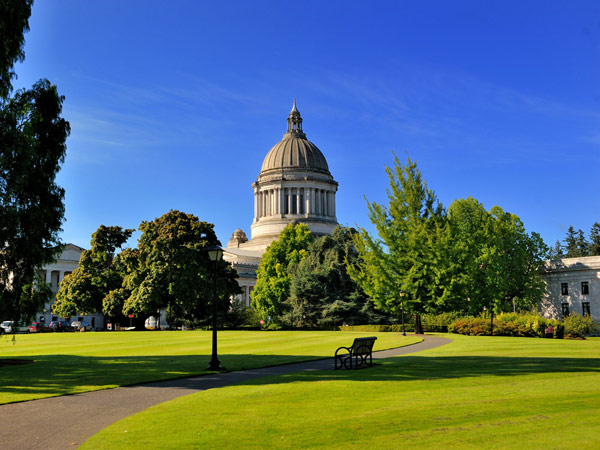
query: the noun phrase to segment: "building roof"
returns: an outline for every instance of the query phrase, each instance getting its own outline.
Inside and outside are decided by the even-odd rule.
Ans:
[[[294,99],[294,104],[287,120],[288,124],[287,131],[280,142],[273,146],[264,159],[261,170],[261,174],[268,171],[289,169],[298,170],[305,170],[323,172],[329,174],[328,164],[323,154],[316,145],[309,141],[302,129],[302,119]]]

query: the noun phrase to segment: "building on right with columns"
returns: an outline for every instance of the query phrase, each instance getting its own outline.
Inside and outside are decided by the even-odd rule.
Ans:
[[[331,174],[326,160],[320,149],[307,138],[302,126],[303,121],[295,101],[287,119],[287,129],[282,140],[273,146],[264,159],[259,175],[252,185],[254,193],[254,217],[251,227],[251,239],[240,229],[235,230],[227,246],[224,258],[230,261],[239,274],[239,283],[243,290],[241,299],[247,306],[250,302],[250,293],[256,282],[256,270],[261,257],[270,243],[277,239],[282,230],[290,223],[298,222],[305,223],[315,235],[330,234],[337,225],[335,197],[339,185]]]

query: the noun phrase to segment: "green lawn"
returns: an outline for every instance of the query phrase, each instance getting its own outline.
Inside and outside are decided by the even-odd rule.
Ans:
[[[600,338],[576,341],[499,337],[471,337],[452,335],[453,343],[429,351],[385,360],[373,368],[363,370],[313,372],[258,379],[243,384],[201,392],[158,405],[114,424],[86,442],[85,448],[375,448],[461,448],[559,448],[600,449]]]
[[[199,331],[151,332],[48,333],[25,335],[5,335],[0,337],[0,359],[32,359],[36,363],[19,366],[0,367],[0,404],[89,391],[158,380],[188,376],[204,373],[210,359],[211,349],[211,332]],[[219,333],[219,357],[225,368],[232,371],[320,358],[333,355],[337,347],[350,345],[354,337],[365,333],[284,331],[280,332],[226,331]],[[375,350],[407,345],[422,340],[413,336],[404,337],[394,333],[367,333],[378,335]]]

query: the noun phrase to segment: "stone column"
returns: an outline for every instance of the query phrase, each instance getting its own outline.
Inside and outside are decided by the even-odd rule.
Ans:
[[[335,192],[332,192],[332,217],[336,218],[336,211],[335,196]]]
[[[52,282],[51,277],[51,271],[47,270],[45,272],[45,282],[50,285],[51,285]]]
[[[301,190],[302,189],[298,188],[296,190],[296,204],[297,202],[296,208],[297,214],[300,214],[301,212]]]
[[[257,193],[255,190],[254,197],[254,220],[255,222],[258,218],[258,204]]]

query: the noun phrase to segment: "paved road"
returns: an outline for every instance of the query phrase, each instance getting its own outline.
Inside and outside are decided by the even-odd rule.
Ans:
[[[47,449],[73,449],[99,431],[117,421],[154,405],[182,396],[209,389],[221,387],[260,377],[286,374],[295,372],[333,369],[333,358],[257,369],[185,378],[58,397],[4,405],[0,405],[0,447],[4,450]],[[425,336],[423,341],[413,345],[373,353],[373,358],[385,358],[412,353],[444,345],[451,340],[439,337]]]

